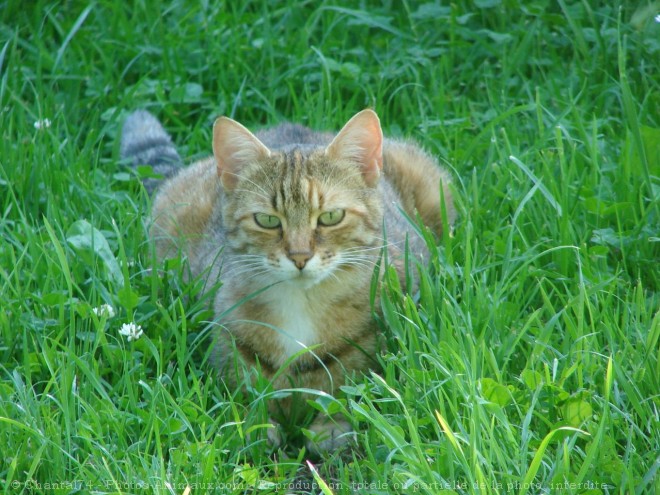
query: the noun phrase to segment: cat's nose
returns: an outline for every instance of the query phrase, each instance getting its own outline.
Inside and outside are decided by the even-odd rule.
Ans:
[[[303,252],[289,252],[288,257],[295,265],[300,271],[305,267],[307,263],[312,257],[313,253],[309,251],[305,251]]]

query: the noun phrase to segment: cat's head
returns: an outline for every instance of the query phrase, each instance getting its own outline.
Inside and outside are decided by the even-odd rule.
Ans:
[[[307,147],[293,148],[286,151],[271,151],[255,136],[238,122],[222,117],[214,125],[213,150],[223,188],[223,220],[227,244],[233,255],[226,260],[233,272],[265,284],[286,281],[308,287],[331,278],[342,280],[344,274],[357,270],[370,273],[381,244],[383,209],[377,186],[382,167],[382,133],[377,115],[372,110],[363,110],[351,119],[328,146],[311,149]]]

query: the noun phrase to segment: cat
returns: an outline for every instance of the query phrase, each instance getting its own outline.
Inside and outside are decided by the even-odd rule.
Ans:
[[[336,135],[286,123],[254,134],[233,119],[220,117],[213,126],[213,156],[184,167],[172,141],[157,119],[144,110],[131,113],[122,130],[121,156],[136,165],[147,164],[168,178],[160,186],[152,178],[144,186],[154,192],[151,234],[159,260],[185,254],[193,277],[205,276],[209,287],[222,284],[213,298],[218,330],[213,356],[225,382],[232,388],[246,382],[243,372],[259,369],[276,390],[299,388],[334,394],[350,374],[369,371],[379,348],[379,334],[370,303],[372,277],[383,248],[405,287],[405,245],[419,261],[429,257],[426,244],[406,217],[420,217],[424,224],[439,236],[443,234],[442,210],[451,225],[456,217],[448,173],[414,142],[383,138],[378,114],[368,109],[355,114]],[[347,420],[317,416],[308,429],[313,433],[307,448],[319,454],[350,443],[353,433]],[[291,396],[270,401],[272,417],[294,415],[300,406]],[[275,446],[282,440],[275,421],[268,437]]]

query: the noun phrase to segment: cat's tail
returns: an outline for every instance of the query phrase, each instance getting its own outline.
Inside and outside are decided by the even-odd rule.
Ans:
[[[163,179],[171,176],[178,171],[182,165],[182,161],[169,135],[158,120],[150,112],[143,110],[137,110],[129,115],[124,123],[122,133],[120,151],[121,158],[129,160],[133,168],[142,165],[150,165],[155,173],[163,178],[148,178],[144,180],[144,186],[150,194],[161,183]]]

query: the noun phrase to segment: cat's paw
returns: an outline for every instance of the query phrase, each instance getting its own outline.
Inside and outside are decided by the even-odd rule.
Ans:
[[[266,430],[268,444],[274,449],[280,448],[284,442],[283,432],[280,424],[273,420],[269,418],[268,422],[271,426]]]
[[[272,419],[268,418],[268,426],[264,425],[260,425],[260,428],[253,430],[248,433],[248,441],[252,443],[263,442],[264,438],[263,429],[265,429],[265,439],[269,447],[274,450],[280,447],[284,444],[284,436],[282,428],[280,424]]]
[[[309,435],[306,444],[307,450],[317,455],[344,449],[356,443],[356,435],[348,421],[341,417],[331,418],[323,416],[318,416],[310,426],[308,430]]]

